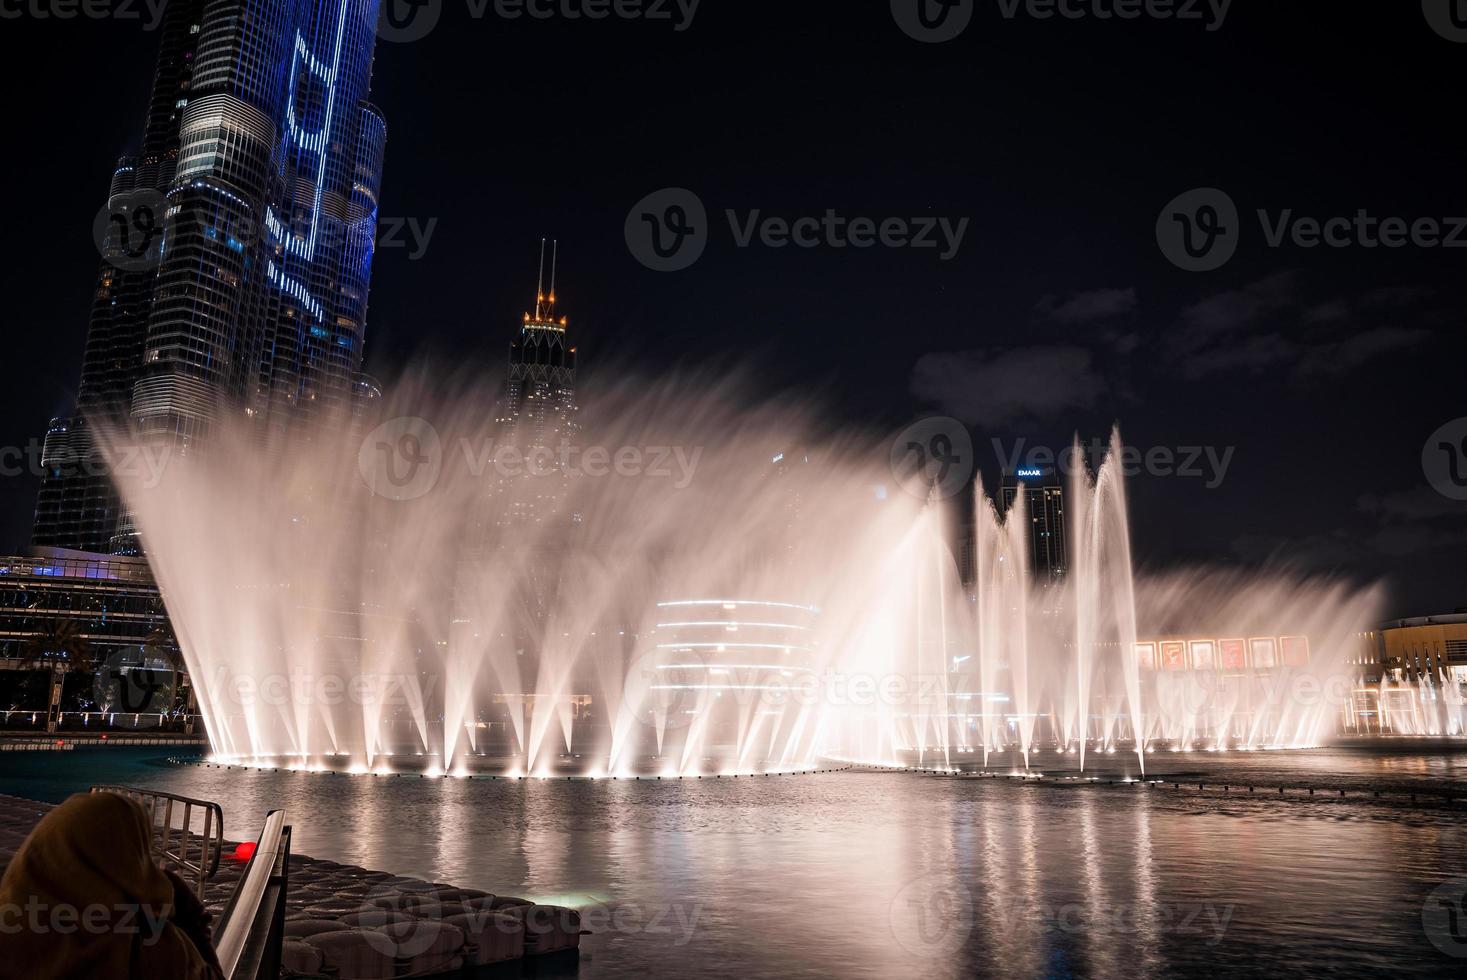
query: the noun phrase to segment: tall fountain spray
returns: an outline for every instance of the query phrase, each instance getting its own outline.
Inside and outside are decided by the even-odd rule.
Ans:
[[[1328,733],[1333,706],[1295,698],[1289,685],[1302,676],[1334,677],[1350,632],[1375,617],[1374,594],[1282,574],[1225,579],[1204,571],[1134,578],[1118,434],[1094,475],[1076,465],[1067,493],[1070,568],[1060,582],[1035,585],[1023,494],[1002,514],[977,486],[971,582],[961,578],[943,508],[897,487],[882,438],[827,429],[810,403],[755,399],[729,377],[632,378],[583,392],[587,439],[525,459],[496,439],[493,387],[474,380],[443,381],[426,373],[408,377],[353,431],[307,431],[286,446],[263,446],[248,419],[221,419],[205,454],[165,461],[157,479],[124,477],[122,489],[167,600],[216,756],[247,763],[372,772],[394,771],[693,775],[801,769],[826,756],[951,769],[1013,751],[1025,767],[1041,752],[1135,751],[1139,766],[1148,747],[1313,745]],[[149,447],[145,439],[112,432],[113,456]],[[1246,638],[1247,663],[1230,663],[1236,637]]]

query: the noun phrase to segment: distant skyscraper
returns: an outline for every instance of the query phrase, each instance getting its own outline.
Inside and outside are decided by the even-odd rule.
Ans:
[[[802,538],[798,531],[803,525],[807,508],[811,502],[807,498],[811,462],[808,452],[798,448],[791,448],[774,454],[771,459],[773,468],[771,493],[776,494],[781,514],[777,547],[782,551],[778,559],[787,567],[792,567],[799,561]]]
[[[104,257],[89,333],[77,418],[56,420],[50,428],[34,543],[96,550],[136,551],[135,534],[120,512],[105,475],[98,475],[87,419],[129,420],[139,431],[180,456],[198,451],[216,422],[237,411],[259,421],[262,439],[278,439],[306,419],[349,420],[358,385],[385,138],[383,117],[367,102],[378,0],[266,0],[257,4],[184,0],[168,6],[141,158],[122,162],[114,176]]]
[[[508,561],[520,571],[518,603],[526,616],[521,625],[530,631],[515,638],[521,648],[537,648],[536,630],[546,622],[559,590],[563,554],[580,519],[568,506],[572,477],[564,465],[563,450],[575,443],[580,432],[576,399],[576,349],[567,344],[568,318],[555,316],[556,247],[551,244],[549,292],[545,288],[546,240],[542,240],[534,312],[525,314],[517,337],[510,345],[506,377],[496,403],[495,464],[482,496],[467,559],[468,565]],[[473,609],[482,597],[470,596],[461,605],[465,622],[473,620]]]
[[[1064,491],[1048,470],[1028,469],[1004,475],[1002,490],[1002,504],[1006,511],[1011,507],[1022,486],[1030,528],[1029,532],[1031,573],[1040,585],[1057,582],[1065,575],[1067,564]]]
[[[555,283],[558,254],[558,243],[551,243],[550,289],[545,292],[544,267],[546,241],[541,239],[540,270],[534,313],[525,313],[519,338],[511,343],[506,380],[495,410],[502,443],[516,448],[527,464],[537,469],[525,479],[512,478],[513,488],[506,483],[498,518],[500,524],[541,523],[556,519],[564,502],[568,475],[560,469],[561,449],[573,442],[579,430],[576,396],[576,348],[567,345],[567,317],[555,317]],[[553,472],[540,472],[547,464],[553,467]]]

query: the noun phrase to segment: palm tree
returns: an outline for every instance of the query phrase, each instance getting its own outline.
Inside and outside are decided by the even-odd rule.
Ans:
[[[150,632],[143,642],[145,660],[160,658],[166,661],[171,672],[171,683],[169,689],[170,698],[176,699],[179,689],[179,676],[185,666],[176,640],[167,629],[158,628]],[[170,712],[177,705],[169,704]]]
[[[22,659],[32,661],[39,669],[58,659],[75,662],[83,659],[90,654],[90,644],[75,623],[69,620],[56,619],[46,622],[39,631],[26,639],[21,646]]]
[[[90,654],[90,646],[77,624],[69,620],[56,619],[47,621],[37,633],[27,638],[21,645],[22,659],[28,661],[33,669],[50,670],[50,690],[47,700],[47,732],[55,732],[59,723],[59,706],[63,673],[58,667],[62,663],[71,663],[84,660]]]

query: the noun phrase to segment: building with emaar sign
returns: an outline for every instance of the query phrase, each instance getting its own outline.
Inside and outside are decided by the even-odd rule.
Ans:
[[[1030,542],[1031,570],[1036,583],[1043,587],[1056,584],[1064,577],[1067,567],[1066,528],[1064,490],[1053,469],[1033,466],[1016,468],[1011,474],[1004,475],[1001,487],[1002,505],[1007,512],[1021,492],[1025,495],[1026,512],[1030,525]]]

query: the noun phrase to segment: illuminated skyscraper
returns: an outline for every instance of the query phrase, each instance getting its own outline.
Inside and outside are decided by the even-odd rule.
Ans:
[[[1057,583],[1064,577],[1067,567],[1066,530],[1063,488],[1056,482],[1051,471],[1035,468],[1019,470],[1004,476],[1002,490],[1004,510],[1008,510],[1021,490],[1025,493],[1026,512],[1030,523],[1029,539],[1031,572],[1037,583],[1043,586]]]
[[[571,444],[579,430],[576,396],[576,348],[567,345],[568,318],[555,316],[555,285],[558,245],[551,243],[550,289],[546,293],[544,275],[545,241],[541,239],[540,270],[534,313],[525,313],[519,338],[511,343],[506,380],[495,410],[503,444],[513,446],[524,459],[528,471],[523,480],[513,475],[514,489],[503,494],[498,519],[500,524],[544,523],[560,517],[568,476],[560,466],[562,450]]]
[[[35,545],[94,551],[105,550],[117,528],[119,499],[91,437],[89,426],[124,422],[130,408],[133,388],[141,374],[143,339],[146,335],[161,251],[166,192],[173,184],[177,162],[180,126],[187,105],[204,5],[203,0],[179,0],[166,6],[152,94],[144,124],[140,154],[122,158],[114,169],[99,243],[103,256],[95,286],[75,416],[53,419],[46,436],[43,455],[44,471],[33,536]]]
[[[367,101],[378,0],[272,0],[244,5],[235,0],[189,0],[169,5],[141,165],[131,172],[118,168],[111,204],[121,218],[103,246],[106,259],[91,327],[78,416],[129,418],[139,431],[179,457],[200,449],[216,421],[238,411],[259,421],[263,439],[281,439],[304,420],[349,420],[361,362],[386,125]],[[76,419],[53,422],[34,541],[91,550],[136,551],[135,536],[125,519],[118,528],[115,498],[93,505],[99,484],[74,463],[93,451]],[[167,198],[150,207],[137,196],[144,191]]]

